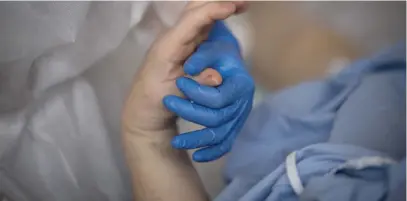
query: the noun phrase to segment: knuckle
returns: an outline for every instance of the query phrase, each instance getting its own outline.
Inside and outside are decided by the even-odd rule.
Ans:
[[[215,98],[212,102],[212,107],[216,108],[220,108],[222,105],[222,100],[221,99],[223,98],[220,97]]]
[[[193,147],[201,147],[206,145],[206,144],[203,140],[197,139],[194,143]]]
[[[212,127],[217,127],[223,124],[228,118],[228,112],[224,110],[219,110],[221,111],[217,111],[213,118],[212,119],[212,120],[209,126]]]
[[[211,109],[207,108],[205,108],[204,117],[205,115],[204,121],[206,122],[202,122],[205,126],[210,127],[216,127],[218,125],[219,119],[219,114],[215,111]]]
[[[181,27],[190,26],[191,22],[194,22],[196,19],[197,18],[196,11],[192,10],[188,10],[183,13],[178,22],[175,26],[176,29]]]
[[[225,6],[225,2],[219,1],[213,1],[215,2],[211,2],[207,4],[208,9],[211,10],[217,10],[221,9]]]
[[[218,108],[219,108],[223,107],[224,103],[226,100],[226,95],[228,94],[221,93],[223,92],[218,90],[213,96],[213,100],[212,103]]]
[[[193,10],[189,10],[185,12],[184,12],[181,18],[183,20],[188,19],[194,16],[194,13],[197,12]]]
[[[224,143],[221,145],[220,145],[219,149],[222,154],[228,153],[231,149],[231,147],[230,143],[224,142],[226,143]]]
[[[229,107],[229,108],[222,109],[219,113],[220,113],[220,122],[223,123],[227,121],[233,112],[231,112],[232,110],[230,109],[233,109]]]
[[[191,10],[186,12],[184,17],[187,21],[188,18],[188,21],[196,23],[197,22],[204,22],[206,19],[207,21],[208,15],[204,13],[203,14],[201,10]]]
[[[212,102],[212,107],[217,108],[222,108],[223,106],[224,101],[224,97],[222,96],[217,96]]]
[[[222,134],[216,133],[213,129],[209,128],[208,131],[211,136],[210,143],[210,144],[214,145],[212,144],[216,144],[220,142],[221,142],[221,141],[223,138]]]
[[[207,126],[211,127],[215,127],[219,125],[221,123],[221,119],[220,115],[216,116],[216,115],[213,117],[209,119],[212,119],[208,122]]]

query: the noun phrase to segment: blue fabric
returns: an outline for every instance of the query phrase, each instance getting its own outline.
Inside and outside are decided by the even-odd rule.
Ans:
[[[300,200],[287,182],[284,166],[284,160],[289,153],[297,151],[298,167],[301,179],[304,183],[305,188],[303,200],[316,196],[322,200],[360,200],[364,198],[371,200],[380,200],[395,189],[400,189],[397,185],[393,186],[389,173],[373,182],[367,179],[369,174],[361,174],[359,178],[351,174],[338,174],[326,176],[329,171],[350,159],[373,155],[384,155],[399,161],[405,157],[405,46],[402,44],[388,51],[383,52],[372,58],[358,61],[338,74],[325,80],[305,83],[269,96],[257,107],[252,111],[246,124],[237,139],[228,157],[225,169],[225,178],[228,184],[225,190],[217,197],[216,201],[243,200],[258,201],[291,200]],[[375,172],[391,172],[396,166],[405,165],[405,161],[391,167],[384,166],[379,168]],[[330,185],[337,187],[324,197],[318,189]],[[405,174],[405,167],[404,171],[394,172],[394,175]],[[375,190],[376,194],[366,194],[371,190]],[[385,139],[386,143],[377,143]]]
[[[386,153],[394,158],[399,159],[405,157],[405,143],[406,139],[405,130],[406,115],[405,100],[405,69],[389,69],[379,73],[375,73],[365,77],[354,91],[341,106],[337,113],[330,137],[329,142],[352,144],[361,146]]]
[[[307,186],[303,194],[301,194],[301,200],[308,201],[318,200],[319,201],[330,201],[341,200],[360,201],[391,200],[393,196],[397,200],[405,200],[405,187],[403,192],[397,189],[405,185],[406,169],[405,159],[397,164],[386,166],[379,168],[369,168],[362,170],[350,170],[338,173],[334,175],[316,176],[308,180]]]

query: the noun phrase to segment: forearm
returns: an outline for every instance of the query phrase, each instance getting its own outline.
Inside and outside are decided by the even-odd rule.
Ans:
[[[136,201],[157,201],[161,200],[170,201],[203,201],[208,200],[207,196],[199,177],[186,152],[182,150],[177,150],[172,148],[170,143],[171,137],[177,134],[177,130],[175,128],[164,130],[159,133],[144,133],[147,131],[135,131],[140,133],[123,133],[123,142],[127,159],[127,162],[132,174],[133,192]],[[155,138],[141,136],[158,136]]]

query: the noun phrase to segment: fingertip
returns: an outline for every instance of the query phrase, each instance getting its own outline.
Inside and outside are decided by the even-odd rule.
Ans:
[[[212,87],[216,87],[220,85],[222,82],[222,77],[219,72],[215,70],[212,68],[207,68],[197,76],[193,77],[193,81],[194,80],[200,84],[203,85]]]
[[[167,105],[169,100],[168,101],[169,97],[168,96],[164,96],[163,100],[162,98],[162,103],[165,105]]]
[[[181,77],[176,79],[176,83],[177,87],[181,87],[192,84],[198,84],[195,80],[190,78],[191,77]]]
[[[198,85],[194,80],[186,77],[181,77],[176,80],[176,85],[179,90],[186,96],[188,96],[188,93],[192,91],[190,90],[195,90]]]
[[[177,137],[176,135],[171,141],[171,144],[173,148],[177,148],[178,149],[182,148],[182,146],[181,142]]]
[[[174,110],[175,106],[175,102],[177,97],[173,95],[168,95],[163,98],[163,103],[166,108],[172,111]]]
[[[192,157],[194,161],[199,162],[206,162],[216,160],[220,158],[226,154],[230,151],[231,147],[230,141],[228,142],[227,142],[204,148],[200,149],[195,152],[194,153]]]
[[[173,95],[166,95],[165,97],[164,95],[163,102],[164,104],[168,104],[171,100],[171,96]]]
[[[204,154],[202,154],[199,150],[197,151],[195,151],[192,156],[192,159],[196,162],[207,162],[211,161],[211,158],[210,158]]]
[[[181,77],[177,79],[176,80],[176,86],[180,89],[181,87],[182,89],[185,84],[186,79],[189,79],[185,77]]]
[[[210,152],[206,152],[205,149],[207,148],[203,148],[203,149],[197,151],[196,150],[192,156],[192,159],[197,162],[208,162],[216,160],[220,158],[223,154],[214,154]]]

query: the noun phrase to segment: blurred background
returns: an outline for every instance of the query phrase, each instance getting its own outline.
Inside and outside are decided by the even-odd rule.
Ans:
[[[331,2],[253,2],[250,11],[250,18],[255,34],[254,38],[256,42],[253,49],[253,73],[257,80],[269,90],[277,90],[310,79],[320,78],[331,72],[335,72],[342,66],[358,58],[368,56],[399,41],[404,40],[406,27],[405,18],[405,2],[391,2],[387,1],[379,2]]]
[[[120,142],[120,113],[123,101],[129,89],[135,72],[141,63],[146,51],[159,32],[175,23],[186,2],[140,2],[0,2],[0,105],[0,201],[51,200],[62,197],[68,200],[129,200],[131,195],[129,179],[122,154]],[[331,2],[252,2],[248,13],[228,19],[227,23],[239,40],[250,70],[257,83],[255,105],[265,95],[308,80],[320,79],[338,72],[354,60],[371,55],[398,42],[404,42],[406,34],[406,6],[404,1],[369,2],[365,1]],[[213,198],[221,191],[224,185],[221,172],[224,158],[214,162],[195,164],[208,192]],[[198,126],[181,120],[179,124],[181,132],[196,130]]]

